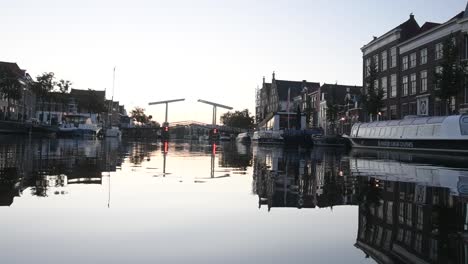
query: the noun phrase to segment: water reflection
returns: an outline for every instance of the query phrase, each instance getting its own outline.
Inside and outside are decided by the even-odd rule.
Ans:
[[[357,240],[355,246],[380,263],[468,263],[468,249],[467,232],[468,224],[467,205],[468,158],[460,156],[451,157],[423,154],[371,151],[354,151],[350,157],[351,174],[359,178],[359,222]]]
[[[253,192],[258,195],[260,208],[265,204],[269,210],[276,207],[315,208],[332,207],[338,205],[348,205],[355,204],[355,179],[350,177],[348,160],[344,157],[344,153],[334,149],[315,149],[311,151],[302,150],[286,150],[276,147],[261,147],[254,147],[255,162],[254,163]]]
[[[265,237],[275,238],[262,252],[268,255],[272,246],[282,242],[271,230],[281,229],[287,223],[294,223],[296,233],[280,232],[288,244],[295,243],[295,247],[289,250],[282,262],[309,262],[314,259],[337,263],[344,262],[320,252],[345,240],[344,246],[337,249],[349,263],[368,261],[382,263],[468,263],[468,158],[461,156],[448,157],[426,154],[372,151],[355,151],[347,153],[334,149],[319,148],[311,149],[289,149],[228,143],[213,145],[188,142],[165,143],[155,142],[122,142],[115,140],[93,141],[52,139],[30,140],[8,138],[0,141],[0,207],[18,204],[26,194],[41,198],[40,202],[52,206],[48,212],[61,211],[54,205],[54,198],[61,199],[74,195],[74,199],[65,200],[70,213],[76,207],[105,198],[111,213],[91,231],[84,225],[82,230],[90,237],[100,229],[118,233],[121,229],[143,225],[141,234],[139,247],[144,248],[156,241],[160,247],[172,240],[155,241],[154,231],[169,237],[176,236],[187,238],[178,228],[203,235],[186,243],[185,248],[203,250],[205,242],[227,243],[251,234],[261,240],[254,242],[260,249]],[[249,256],[252,249],[236,245],[241,255]],[[32,207],[39,205],[36,200],[27,200],[21,204]],[[97,211],[78,210],[90,219]],[[113,221],[114,217],[125,219],[125,225]],[[313,229],[320,224],[320,219],[324,221],[322,230]],[[339,213],[350,218],[333,219]],[[308,255],[311,248],[317,248],[313,256]],[[20,213],[15,221],[24,218]],[[225,228],[226,223],[231,223],[231,228]],[[186,217],[197,223],[193,225]]]
[[[0,143],[0,206],[9,206],[13,203],[13,199],[22,195],[25,190],[29,190],[32,195],[44,197],[52,195],[64,195],[68,194],[66,186],[76,184],[102,184],[102,172],[115,171],[122,163],[123,157],[119,142],[115,140],[91,141],[69,139],[61,140],[44,139],[40,140],[28,140],[13,138],[5,138]]]

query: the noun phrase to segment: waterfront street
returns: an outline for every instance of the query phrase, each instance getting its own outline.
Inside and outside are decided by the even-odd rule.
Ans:
[[[2,263],[160,263],[185,262],[208,263],[373,263],[384,258],[412,263],[416,257],[429,262],[460,263],[468,261],[463,249],[467,246],[463,239],[466,214],[466,186],[468,178],[466,157],[443,159],[429,155],[423,156],[405,153],[356,151],[347,153],[334,149],[285,149],[281,147],[253,146],[228,142],[213,146],[202,142],[171,142],[166,146],[159,142],[64,139],[32,139],[3,136],[0,145],[1,158],[0,177],[0,233],[0,259]]]

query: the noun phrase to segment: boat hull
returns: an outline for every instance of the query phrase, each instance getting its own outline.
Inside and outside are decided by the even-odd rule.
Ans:
[[[358,148],[381,149],[403,150],[420,151],[443,152],[447,152],[468,153],[468,140],[464,140],[456,139],[452,140],[444,139],[430,140],[432,139],[392,139],[358,138],[349,138],[351,142],[353,147]]]

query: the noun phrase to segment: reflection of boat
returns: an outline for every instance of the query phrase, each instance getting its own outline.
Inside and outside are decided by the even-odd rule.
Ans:
[[[284,139],[281,131],[266,130],[262,130],[260,131],[255,131],[252,137],[252,142],[255,142],[259,144],[282,144],[284,143]]]
[[[419,150],[454,152],[464,152],[468,153],[468,115],[458,115],[456,116],[430,117],[408,118],[401,120],[396,120],[366,123],[358,123],[353,126],[349,137],[352,143],[353,147],[365,148]]]
[[[112,128],[107,128],[105,133],[105,137],[115,137],[120,138],[121,136],[121,132],[119,128],[117,127],[110,127]]]
[[[468,196],[468,157],[462,156],[448,156],[426,154],[395,152],[373,151],[354,150],[351,154],[350,161],[351,172],[353,176],[371,177],[382,181],[415,183],[419,186],[438,187],[450,189],[451,195],[462,196]]]
[[[97,136],[101,129],[98,125],[93,123],[90,117],[84,115],[80,115],[69,115],[65,116],[65,120],[59,127],[57,134],[60,136],[89,136],[93,137]]]
[[[251,137],[249,133],[247,132],[243,133],[240,133],[236,138],[237,143],[238,142],[247,143],[251,141]]]

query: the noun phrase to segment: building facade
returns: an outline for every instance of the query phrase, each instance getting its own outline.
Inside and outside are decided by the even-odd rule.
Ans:
[[[256,118],[257,124],[260,128],[278,130],[282,130],[295,127],[300,123],[300,128],[305,129],[306,118],[304,112],[302,112],[300,105],[296,101],[296,109],[295,107],[294,98],[313,91],[319,89],[320,84],[315,82],[299,81],[295,81],[277,80],[273,72],[271,83],[266,83],[264,77],[263,80],[262,89],[257,89],[256,102]],[[298,110],[300,113],[300,120],[297,120]]]
[[[0,93],[0,120],[6,120],[4,119],[23,121],[28,120],[34,116],[35,110],[35,95],[32,90],[33,81],[30,75],[24,70],[19,67],[16,63],[6,62],[0,62],[0,71],[7,71],[11,73],[18,81],[20,85],[19,87],[21,96],[22,97],[18,100],[9,99],[5,94]]]
[[[384,93],[384,105],[380,112],[383,120],[400,119],[408,115],[429,116],[468,112],[468,82],[465,81],[464,87],[460,87],[458,94],[451,98],[447,113],[445,104],[435,95],[438,88],[435,79],[435,75],[442,70],[440,65],[443,60],[444,43],[449,39],[453,42],[459,51],[457,59],[462,62],[468,59],[468,12],[464,11],[444,23],[427,22],[420,27],[412,14],[408,20],[380,37],[375,37],[372,41],[361,48],[363,55],[363,83],[365,87],[370,80],[371,67],[375,68],[377,72],[374,84],[377,88],[382,89]]]

